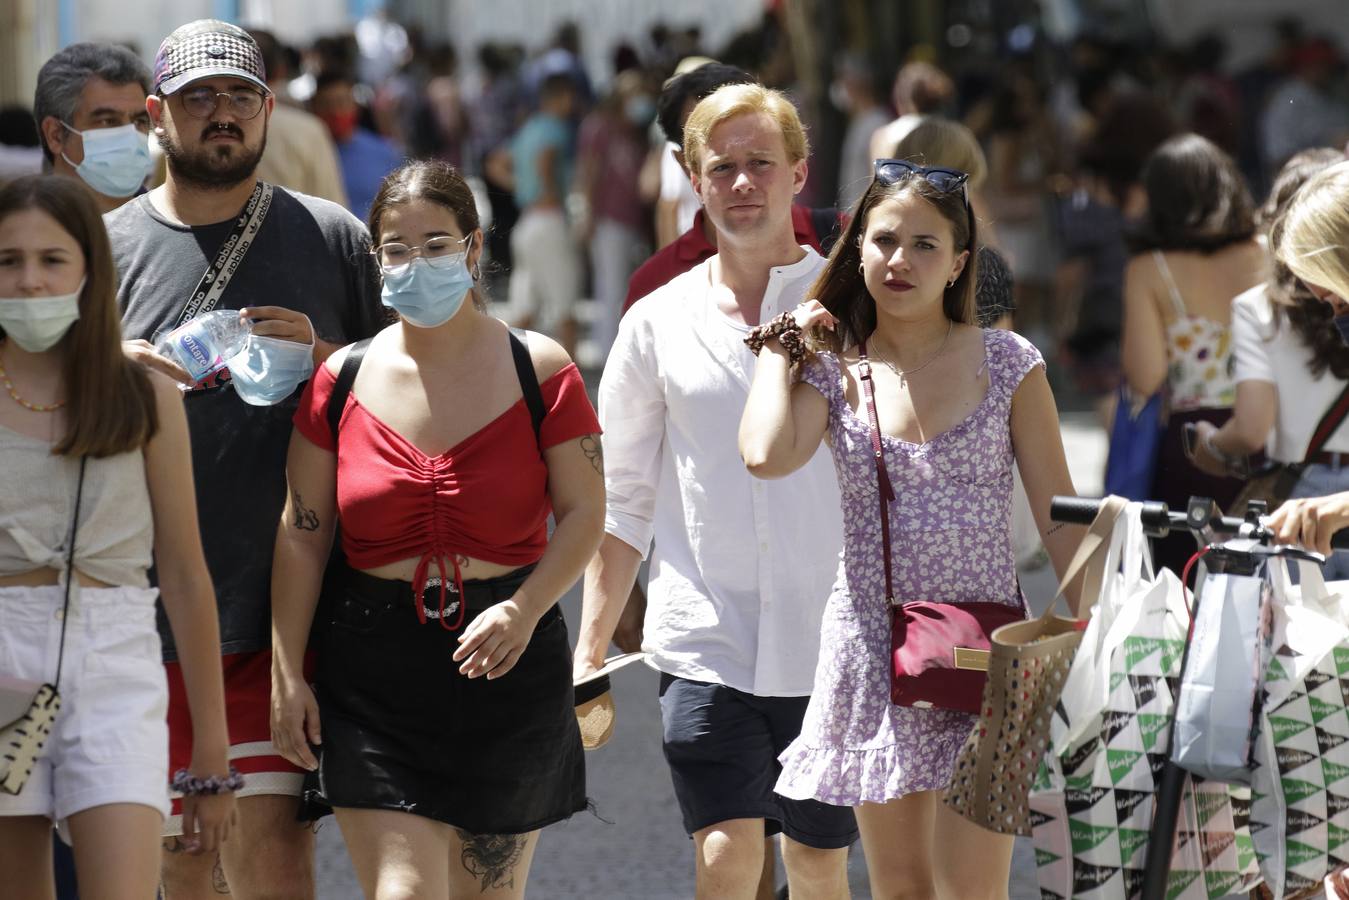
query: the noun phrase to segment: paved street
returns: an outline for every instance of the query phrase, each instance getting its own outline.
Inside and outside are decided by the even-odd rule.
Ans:
[[[607,746],[588,755],[588,788],[596,810],[547,829],[543,834],[530,877],[528,896],[550,900],[684,900],[693,896],[692,845],[684,833],[661,751],[656,672],[636,665],[614,678],[618,719],[614,737]],[[1099,492],[1104,459],[1104,436],[1088,414],[1065,414],[1063,428],[1068,457],[1079,492],[1087,496]],[[325,900],[361,900],[336,825],[330,820],[319,832],[320,899]],[[1019,841],[1014,861],[1011,900],[1037,900],[1033,856],[1028,841]],[[1055,589],[1053,575],[1045,568],[1021,573],[1023,586],[1035,611],[1041,610]],[[870,898],[862,852],[858,846],[851,852],[849,872],[853,899]],[[579,618],[579,590],[573,590],[562,602],[570,624]],[[779,884],[786,878],[779,870]]]

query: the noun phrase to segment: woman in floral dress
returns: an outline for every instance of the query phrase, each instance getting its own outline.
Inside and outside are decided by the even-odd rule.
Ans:
[[[741,452],[754,475],[779,478],[805,463],[826,438],[837,466],[846,529],[841,574],[826,608],[814,690],[800,737],[781,756],[784,769],[776,789],[786,796],[855,807],[875,897],[928,896],[966,900],[1006,897],[1012,840],[966,822],[938,801],[975,717],[947,709],[894,706],[890,700],[890,614],[885,597],[878,478],[867,411],[860,389],[857,344],[866,340],[888,471],[896,496],[889,509],[896,602],[922,599],[947,602],[997,601],[1022,605],[1010,537],[1013,460],[1019,464],[1036,521],[1056,569],[1065,569],[1081,531],[1049,522],[1050,496],[1074,493],[1064,456],[1055,406],[1039,352],[1017,334],[974,326],[975,222],[965,199],[962,173],[877,160],[876,174],[808,300],[791,317],[825,348],[807,358],[796,377],[780,337],[764,343],[740,432]]]

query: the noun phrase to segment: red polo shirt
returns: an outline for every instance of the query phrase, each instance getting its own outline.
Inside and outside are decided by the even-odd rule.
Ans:
[[[698,209],[692,227],[671,243],[654,254],[637,269],[630,278],[627,295],[623,305],[623,313],[637,300],[656,290],[677,276],[691,269],[717,252],[716,247],[707,241],[703,230],[704,210]],[[793,204],[792,219],[795,238],[798,244],[808,245],[820,251],[821,247],[809,208]]]

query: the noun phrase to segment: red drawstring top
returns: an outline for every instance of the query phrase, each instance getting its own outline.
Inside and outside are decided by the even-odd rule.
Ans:
[[[506,565],[521,566],[538,561],[547,543],[546,523],[551,510],[547,489],[548,472],[540,450],[601,430],[577,368],[571,363],[541,383],[545,415],[537,443],[527,407],[521,399],[477,431],[439,455],[430,457],[363,407],[352,392],[341,417],[337,467],[337,500],[344,552],[352,568],[369,569],[415,557],[419,560],[413,580],[414,605],[420,623],[428,619],[423,599],[432,563],[440,575],[439,608],[441,626],[454,631],[465,621],[460,556]],[[304,391],[294,421],[297,430],[318,447],[334,449],[325,413],[336,376],[321,365]],[[461,602],[454,626],[445,622],[449,568]]]

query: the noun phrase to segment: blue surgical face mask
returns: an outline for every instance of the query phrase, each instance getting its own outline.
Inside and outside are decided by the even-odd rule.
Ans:
[[[405,265],[383,270],[382,303],[393,309],[410,324],[424,328],[434,328],[448,321],[459,311],[474,281],[467,265],[467,252],[462,252],[450,257],[440,257],[433,263],[422,257],[415,258]]]
[[[0,298],[0,327],[4,330],[6,337],[28,352],[39,353],[49,349],[61,340],[79,317],[79,301],[84,285],[83,279],[78,289],[71,294],[39,297],[11,298]]]
[[[62,123],[70,131],[83,137],[84,160],[76,166],[63,152],[61,157],[75,167],[79,177],[98,193],[112,197],[129,197],[136,193],[153,170],[147,135],[139,131],[134,124],[110,128],[79,130]]]
[[[1349,312],[1335,316],[1332,320],[1340,335],[1342,342],[1349,347]]]
[[[275,405],[292,394],[298,386],[309,378],[313,371],[313,345],[264,336],[250,335],[241,351],[228,360],[232,386],[245,403],[257,406]]]

